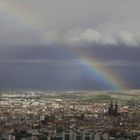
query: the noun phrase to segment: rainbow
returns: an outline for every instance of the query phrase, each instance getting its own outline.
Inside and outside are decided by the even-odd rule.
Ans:
[[[107,67],[106,64],[102,64],[104,63],[100,60],[94,57],[94,55],[90,56],[92,55],[88,53],[83,52],[85,53],[81,53],[78,55],[80,59],[79,58],[79,63],[83,65],[86,69],[87,73],[89,73],[89,77],[90,75],[92,80],[92,78],[100,81],[106,85],[108,85],[109,88],[115,91],[119,91],[120,92],[128,89],[129,88],[125,86],[124,82],[125,81],[121,79],[117,74],[118,73],[116,73]]]
[[[27,26],[29,26],[31,28],[42,31],[44,30],[47,31],[47,29],[48,25],[46,25],[37,18],[36,14],[31,13],[31,12],[28,8],[24,7],[20,4],[17,4],[23,1],[21,0],[19,0],[18,3],[17,3],[13,1],[0,0],[0,13],[1,11],[4,12],[6,14],[11,16],[12,17],[17,19]],[[51,23],[50,23],[49,26],[53,24]],[[49,21],[46,22],[49,23]]]
[[[106,66],[101,63],[100,62],[99,58],[96,58],[87,53],[83,52],[84,53],[78,53],[78,52],[74,54],[79,57],[79,63],[83,65],[86,69],[87,73],[89,74],[90,78],[96,78],[104,83],[105,83],[114,90],[121,91],[128,89],[125,85],[124,83],[126,83],[121,78],[110,69]],[[21,5],[19,5],[13,1],[0,0],[0,11],[1,11],[7,14],[16,18],[25,24],[25,25],[35,29],[38,30],[42,31],[42,37],[47,39],[45,34],[43,33],[48,31],[46,24],[44,27],[44,24],[32,13],[27,9]],[[69,47],[64,47],[67,49],[69,49]],[[20,0],[19,1],[20,3]]]

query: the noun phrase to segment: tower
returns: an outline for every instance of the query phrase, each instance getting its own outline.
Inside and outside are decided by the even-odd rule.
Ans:
[[[117,99],[115,104],[114,111],[114,115],[118,115],[118,108]]]
[[[117,116],[119,114],[118,112],[118,108],[117,99],[115,105],[113,105],[112,99],[108,110],[108,114],[110,115]]]
[[[112,99],[108,110],[108,114],[111,115],[112,115],[113,111],[113,104]]]

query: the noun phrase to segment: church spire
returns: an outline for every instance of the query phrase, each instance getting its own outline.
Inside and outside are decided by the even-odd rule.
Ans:
[[[111,98],[111,102],[109,108],[108,113],[110,116],[113,112],[113,103]]]
[[[108,110],[108,114],[110,115],[117,116],[118,114],[118,106],[117,99],[115,105],[113,105],[112,99]]]
[[[118,113],[118,106],[117,99],[115,105],[114,110],[114,114],[117,115]]]

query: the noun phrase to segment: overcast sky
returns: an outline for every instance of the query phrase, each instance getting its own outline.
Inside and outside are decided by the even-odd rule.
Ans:
[[[140,20],[139,16],[140,10],[140,0],[1,0],[0,3],[0,88],[33,88],[37,86],[40,88],[72,88],[76,89],[75,83],[77,83],[77,89],[81,88],[85,89],[94,88],[104,88],[101,81],[96,80],[96,78],[90,79],[88,77],[88,72],[87,74],[79,62],[80,56],[89,56],[91,63],[99,63],[99,65],[104,65],[115,72],[123,78],[131,88],[140,87],[140,78],[139,74],[140,70]],[[98,62],[94,62],[92,58],[97,58]]]
[[[69,43],[97,43],[102,45],[111,44],[116,45],[121,44],[129,46],[138,46],[140,42],[140,38],[139,25],[140,22],[139,13],[140,2],[137,0],[92,0],[59,0],[60,1],[52,0],[23,0],[6,0],[6,2],[2,0],[1,4],[0,16],[1,20],[0,24],[1,34],[0,32],[1,40],[1,44],[6,45],[19,45],[23,44],[24,45],[31,44],[36,42],[41,44],[53,42]],[[46,35],[46,38],[43,37]]]

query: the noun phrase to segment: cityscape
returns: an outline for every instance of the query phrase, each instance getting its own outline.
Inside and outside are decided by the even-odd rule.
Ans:
[[[3,140],[140,140],[140,100],[139,93],[140,95],[140,90],[130,90],[128,91],[124,91],[124,93],[117,93],[114,91],[110,92],[104,91],[44,91],[1,91],[0,98],[1,96],[0,107],[0,138]],[[121,94],[122,98],[121,96],[117,94]]]
[[[140,0],[0,0],[0,140],[140,140],[140,15]]]

